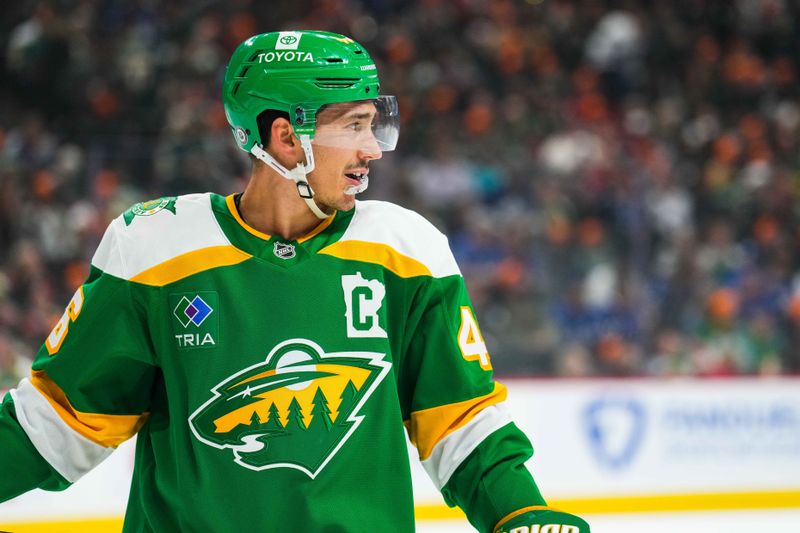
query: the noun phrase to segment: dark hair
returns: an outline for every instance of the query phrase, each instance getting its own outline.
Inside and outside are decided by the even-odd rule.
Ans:
[[[278,118],[284,118],[287,120],[291,120],[287,112],[270,109],[267,109],[258,115],[256,121],[260,138],[262,142],[262,147],[266,150],[271,138],[271,127],[274,121]],[[256,164],[260,161],[252,154],[248,154],[252,163]]]
[[[257,122],[258,130],[262,143],[263,148],[266,149],[269,144],[271,137],[271,127],[274,121],[278,118],[284,118],[288,121],[290,118],[287,112],[270,109],[267,109],[258,115],[256,122]]]

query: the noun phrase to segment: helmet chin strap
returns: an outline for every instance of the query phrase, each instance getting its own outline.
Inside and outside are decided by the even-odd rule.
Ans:
[[[312,213],[320,219],[326,219],[329,215],[324,213],[317,205],[314,199],[314,192],[307,180],[307,175],[315,169],[315,163],[309,135],[300,135],[301,145],[304,151],[307,164],[299,163],[294,169],[290,170],[285,167],[259,145],[255,143],[250,152],[257,158],[269,166],[285,178],[295,182],[299,196],[303,199]]]

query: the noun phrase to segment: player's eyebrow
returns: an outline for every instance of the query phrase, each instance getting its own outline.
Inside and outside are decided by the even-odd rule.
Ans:
[[[321,107],[316,114],[321,123],[329,124],[344,120],[350,119],[354,117],[357,119],[364,119],[369,118],[372,114],[364,110],[363,104],[370,102],[353,102],[342,104],[327,104]]]
[[[366,113],[368,112],[353,114],[355,113],[351,112],[346,114],[341,118],[344,120],[349,120],[354,119],[363,120],[372,118],[375,115],[372,113]]]

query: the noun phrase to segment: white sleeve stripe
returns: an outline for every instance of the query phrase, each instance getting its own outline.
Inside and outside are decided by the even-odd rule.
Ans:
[[[19,423],[39,453],[56,471],[68,481],[73,483],[111,454],[114,449],[101,446],[79,434],[63,421],[45,397],[25,377],[17,388],[10,391]]]
[[[423,466],[436,487],[440,490],[445,486],[454,472],[469,455],[483,440],[495,431],[512,421],[503,404],[495,404],[485,408],[467,424],[447,436],[437,443],[428,459],[421,462]]]

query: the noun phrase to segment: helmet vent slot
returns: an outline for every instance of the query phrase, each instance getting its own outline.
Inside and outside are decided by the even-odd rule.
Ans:
[[[341,58],[337,57],[330,57],[324,59],[329,63],[342,63],[345,61]]]
[[[239,73],[238,73],[237,77],[242,78],[246,77],[246,75],[250,68],[250,66],[243,66]]]
[[[255,62],[258,56],[264,54],[264,50],[258,50],[251,54],[251,55],[248,61],[251,62]]]
[[[360,80],[357,78],[316,78],[315,83],[316,86],[322,88],[350,88]]]
[[[236,82],[233,87],[231,94],[234,96],[237,94],[239,89],[241,85],[241,82]]]

